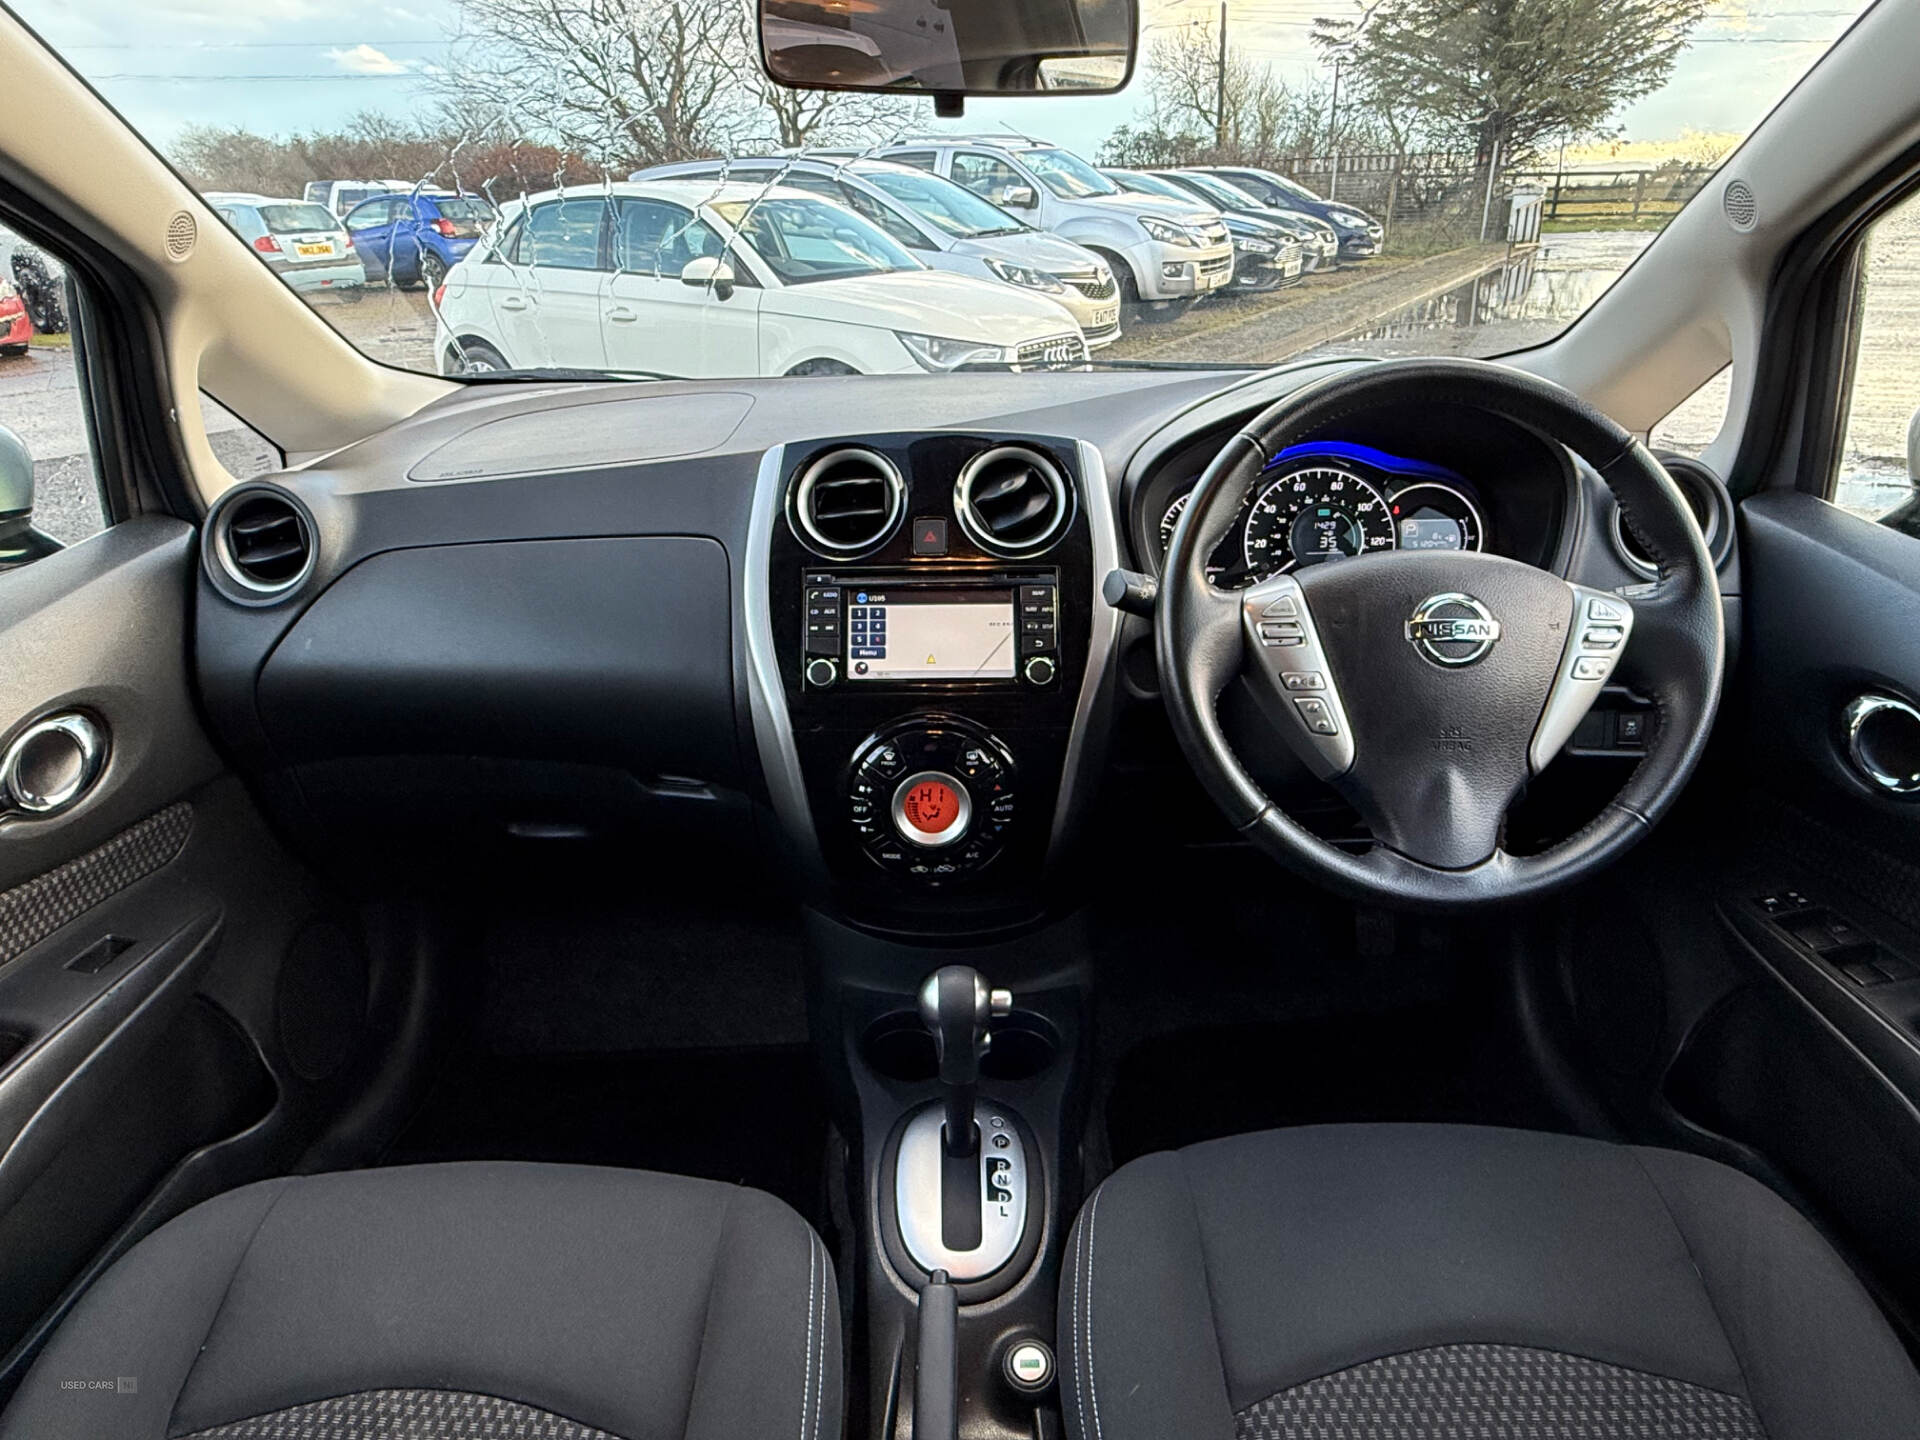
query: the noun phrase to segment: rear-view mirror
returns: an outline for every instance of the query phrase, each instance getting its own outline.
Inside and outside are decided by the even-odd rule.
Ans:
[[[932,0],[758,0],[763,66],[776,82],[798,88],[932,93],[944,96],[1061,93],[1107,94],[1123,87],[1131,74],[1137,33],[1136,0],[963,0],[955,5]]]

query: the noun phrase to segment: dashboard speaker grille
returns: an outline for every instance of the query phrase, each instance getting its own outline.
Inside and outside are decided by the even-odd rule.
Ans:
[[[314,535],[305,511],[283,492],[273,488],[257,487],[236,493],[221,506],[210,522],[214,555],[224,576],[238,586],[247,598],[256,599],[271,598],[295,588],[312,570],[315,551]]]
[[[1728,183],[1723,193],[1723,209],[1729,224],[1736,230],[1742,232],[1751,231],[1757,223],[1758,215],[1757,197],[1748,183],[1740,179],[1734,179]]]
[[[168,258],[175,262],[185,261],[192,252],[197,240],[197,223],[191,213],[183,210],[174,213],[166,226],[165,247]]]
[[[1058,467],[1042,453],[1027,446],[1006,445],[984,451],[964,465],[955,487],[955,513],[967,535],[983,549],[1006,556],[1034,555],[1054,543],[1063,534],[1072,515],[1073,493]]]
[[[838,556],[857,555],[880,545],[899,524],[905,510],[905,485],[898,468],[881,453],[861,447],[848,447],[825,453],[803,469],[790,492],[789,517],[803,540],[822,553]]]

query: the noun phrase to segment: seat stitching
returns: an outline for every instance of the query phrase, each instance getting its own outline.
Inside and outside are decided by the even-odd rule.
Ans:
[[[169,1433],[173,1430],[172,1422],[191,1379],[207,1349],[214,1328],[229,1299],[239,1273],[243,1269],[260,1232],[282,1198],[293,1186],[292,1180],[284,1180],[263,1210],[238,1257],[209,1320],[205,1333],[192,1361],[176,1392],[174,1403],[169,1414]]]
[[[1090,1275],[1088,1267],[1090,1227],[1083,1224],[1077,1281],[1077,1298],[1079,1305],[1078,1330],[1081,1358],[1077,1397],[1081,1412],[1082,1440],[1089,1440],[1094,1432],[1092,1426],[1098,1423],[1087,1398],[1090,1375]],[[1097,1200],[1099,1193],[1097,1189],[1093,1198]]]
[[[1087,1380],[1094,1425],[1095,1440],[1103,1440],[1103,1428],[1098,1408],[1092,1317],[1093,1311],[1093,1275],[1095,1231],[1098,1205],[1104,1188],[1096,1192],[1089,1208],[1086,1258],[1087,1278],[1086,1324]]]
[[[1078,1432],[1081,1440],[1088,1434],[1085,1380],[1084,1352],[1081,1341],[1080,1315],[1084,1289],[1082,1275],[1085,1250],[1085,1225],[1078,1224],[1073,1233],[1074,1250],[1071,1275],[1072,1281],[1071,1301],[1069,1310],[1070,1342],[1074,1359],[1074,1400],[1078,1416]]]
[[[807,1334],[803,1359],[803,1384],[799,1431],[800,1440],[806,1440],[808,1431],[807,1420],[812,1388],[815,1316],[815,1243],[809,1229],[807,1243],[807,1262],[809,1289],[806,1305]]]
[[[829,1346],[829,1288],[826,1283],[830,1259],[823,1244],[809,1227],[810,1246],[819,1255],[821,1278],[819,1306],[820,1330],[818,1345],[818,1361],[814,1386],[814,1438],[819,1440],[822,1424],[825,1379]]]
[[[1743,1357],[1722,1315],[1706,1273],[1695,1255],[1688,1236],[1678,1220],[1658,1180],[1647,1167],[1634,1147],[1622,1146],[1656,1195],[1700,1282],[1700,1286],[1736,1364],[1746,1399],[1763,1434],[1768,1430],[1756,1402]]]

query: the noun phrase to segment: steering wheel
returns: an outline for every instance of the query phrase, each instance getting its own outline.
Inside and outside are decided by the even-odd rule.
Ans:
[[[1167,710],[1181,746],[1209,794],[1234,826],[1273,857],[1308,877],[1361,900],[1399,908],[1457,910],[1539,897],[1606,867],[1646,833],[1682,790],[1702,754],[1719,701],[1726,639],[1714,567],[1679,489],[1647,450],[1615,422],[1553,383],[1497,364],[1453,359],[1388,361],[1359,366],[1287,395],[1230,439],[1198,481],[1172,538],[1156,608],[1156,653]],[[1395,406],[1467,406],[1507,418],[1559,444],[1590,464],[1616,497],[1625,520],[1657,565],[1657,583],[1628,600],[1501,556],[1461,551],[1402,551],[1299,568],[1238,592],[1214,588],[1204,568],[1259,474],[1284,449],[1360,411]],[[1502,847],[1505,816],[1530,780],[1555,757],[1615,673],[1656,705],[1645,753],[1617,796],[1582,831],[1538,854],[1514,855]],[[1322,840],[1285,813],[1251,777],[1222,732],[1216,701],[1238,679],[1296,754],[1359,811],[1375,843],[1358,854]]]

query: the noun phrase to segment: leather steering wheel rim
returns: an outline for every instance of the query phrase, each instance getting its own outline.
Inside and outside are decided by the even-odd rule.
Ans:
[[[1169,548],[1156,608],[1156,653],[1166,707],[1178,740],[1205,789],[1235,828],[1277,860],[1310,879],[1362,901],[1403,909],[1456,911],[1539,898],[1602,870],[1646,834],[1684,788],[1704,750],[1719,703],[1725,650],[1724,621],[1715,568],[1680,490],[1646,448],[1610,418],[1552,382],[1502,365],[1460,358],[1369,362],[1304,387],[1276,402],[1232,437],[1196,483]],[[1242,592],[1219,592],[1207,579],[1205,564],[1263,469],[1287,447],[1364,410],[1405,404],[1475,408],[1526,427],[1586,461],[1610,489],[1627,524],[1656,564],[1657,580],[1627,598],[1605,591],[1603,604],[1628,605],[1630,633],[1619,654],[1620,678],[1655,703],[1654,727],[1645,752],[1615,798],[1580,832],[1535,855],[1512,855],[1499,844],[1472,864],[1437,864],[1379,840],[1366,852],[1344,851],[1301,826],[1266,794],[1234,753],[1216,713],[1218,697],[1261,657],[1250,610],[1242,613]],[[1579,643],[1583,596],[1604,597],[1499,557],[1452,552],[1454,570],[1398,550],[1362,562],[1311,567],[1300,576],[1321,589],[1320,572],[1341,572],[1341,589],[1414,594],[1407,586],[1440,574],[1463,574],[1520,599],[1506,621],[1518,667],[1530,628],[1535,656],[1567,639],[1545,684],[1559,687]],[[1462,797],[1465,782],[1444,760],[1401,756],[1397,773],[1432,795]],[[1388,602],[1362,595],[1320,627],[1334,641],[1349,614],[1383,635]],[[1392,816],[1395,800],[1365,791],[1358,759],[1348,773],[1330,777],[1373,824],[1369,808]],[[1473,670],[1456,680],[1426,677],[1448,703],[1491,705],[1475,695]],[[1475,808],[1498,802],[1503,770],[1483,797],[1460,800],[1462,828],[1485,827]],[[1333,682],[1369,683],[1369,669],[1329,648]],[[1563,618],[1540,585],[1551,581],[1568,591],[1573,619]],[[1507,716],[1522,714],[1535,693],[1521,686],[1505,705]],[[1402,653],[1375,649],[1378,659],[1419,680]],[[1368,735],[1360,728],[1351,741],[1362,761],[1368,756]],[[1463,842],[1450,850],[1473,855],[1479,846]],[[1429,848],[1449,854],[1445,837]],[[1442,801],[1442,827],[1454,820]],[[1306,754],[1300,733],[1287,739]]]

